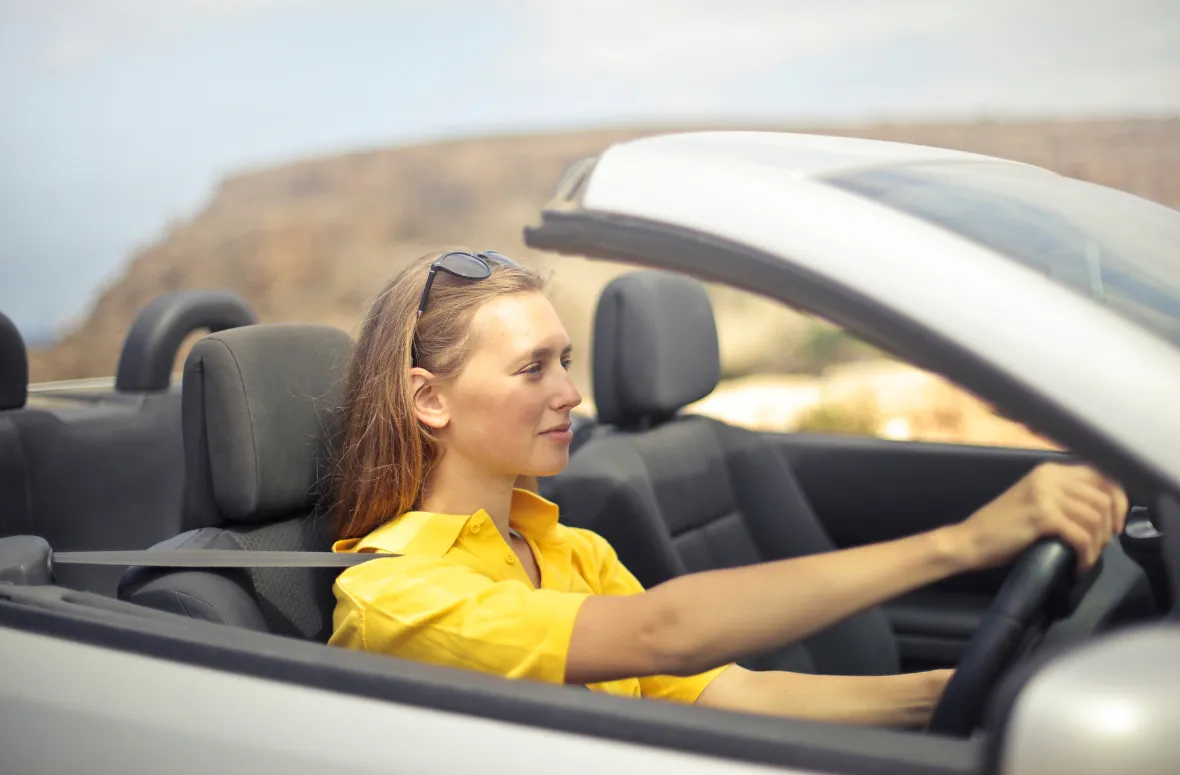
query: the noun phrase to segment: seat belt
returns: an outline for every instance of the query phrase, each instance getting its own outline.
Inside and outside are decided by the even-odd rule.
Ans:
[[[346,568],[374,560],[404,556],[396,553],[350,553],[283,551],[255,551],[212,549],[170,549],[148,550],[75,551],[50,554],[50,571],[55,564],[98,565],[186,568],[247,568],[270,567],[299,568]],[[589,686],[571,683],[570,687],[590,691]]]
[[[321,568],[345,568],[374,560],[402,556],[394,553],[345,553],[290,551],[255,551],[216,549],[150,549],[142,550],[76,551],[51,553],[51,565],[104,565],[183,568],[244,568],[267,567]]]

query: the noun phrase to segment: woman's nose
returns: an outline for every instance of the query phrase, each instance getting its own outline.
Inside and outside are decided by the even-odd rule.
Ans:
[[[564,382],[562,390],[558,397],[560,408],[565,409],[571,409],[579,405],[582,401],[582,397],[572,379],[567,372],[564,376]]]

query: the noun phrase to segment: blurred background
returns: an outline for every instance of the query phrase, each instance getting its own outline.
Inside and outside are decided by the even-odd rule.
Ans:
[[[402,263],[440,246],[494,247],[549,271],[555,300],[578,349],[573,372],[592,412],[588,331],[602,285],[625,267],[542,254],[524,248],[520,229],[535,218],[568,163],[618,140],[654,132],[717,127],[803,131],[918,142],[1028,161],[1180,208],[1180,0],[731,0],[720,2],[537,0],[2,0],[0,14],[0,305],[29,341],[33,382],[113,374],[124,336],[139,309],[163,292],[206,287],[231,288],[251,303],[263,321],[327,322],[355,333],[369,298]],[[751,295],[712,287],[722,347],[724,383],[692,409],[758,428],[827,430],[973,443],[1051,446],[940,379],[893,361],[832,327]]]

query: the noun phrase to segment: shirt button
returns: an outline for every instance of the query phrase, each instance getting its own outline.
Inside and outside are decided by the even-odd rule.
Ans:
[[[470,533],[476,534],[480,532],[481,527],[481,523],[476,523],[470,526]]]
[[[510,565],[514,565],[516,561],[516,558],[514,554],[508,553],[510,554],[505,555],[505,559],[506,563]]]

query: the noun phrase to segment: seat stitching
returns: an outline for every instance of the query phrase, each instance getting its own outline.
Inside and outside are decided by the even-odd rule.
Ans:
[[[235,366],[235,371],[238,377],[246,407],[248,424],[252,450],[254,467],[253,466],[254,480],[252,490],[252,501],[247,510],[251,512],[256,511],[260,497],[260,489],[259,484],[261,480],[260,463],[258,455],[258,446],[254,430],[253,413],[249,393],[246,388],[242,371],[235,352],[224,341],[216,340],[227,351]]]
[[[219,610],[196,597],[188,593],[177,590],[170,590],[177,600],[181,608],[189,618],[197,618],[185,603],[185,599],[187,598],[197,604],[201,604],[207,606],[218,618],[221,624],[230,624],[224,616]]]

